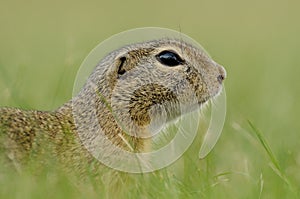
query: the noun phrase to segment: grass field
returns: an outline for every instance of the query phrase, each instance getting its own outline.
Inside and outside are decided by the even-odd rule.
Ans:
[[[299,82],[300,66],[299,50],[300,46],[300,2],[295,0],[281,1],[264,0],[242,1],[235,0],[223,1],[161,1],[155,0],[150,2],[136,1],[103,2],[93,1],[86,2],[64,1],[11,1],[1,0],[0,12],[0,106],[10,106],[28,109],[53,110],[71,98],[74,79],[81,63],[90,51],[100,42],[114,34],[131,28],[153,26],[169,28],[183,32],[201,43],[214,59],[226,68],[228,77],[225,83],[227,94],[227,117],[222,135],[213,151],[203,160],[198,160],[198,153],[201,142],[201,134],[180,160],[168,168],[147,175],[131,175],[131,181],[124,185],[128,190],[122,197],[127,198],[281,198],[300,198],[300,124],[299,120],[300,110],[298,103],[300,96]],[[0,198],[102,198],[107,194],[101,183],[93,178],[79,186],[62,173],[47,168],[39,175],[33,175],[30,170],[20,174],[10,170],[5,170],[0,168]],[[179,167],[182,173],[172,172]]]

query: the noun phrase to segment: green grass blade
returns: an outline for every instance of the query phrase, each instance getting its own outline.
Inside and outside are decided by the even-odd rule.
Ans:
[[[270,166],[273,171],[284,181],[295,195],[299,195],[299,193],[295,190],[297,190],[295,185],[293,185],[285,174],[285,173],[280,166],[280,165],[276,157],[272,151],[269,145],[263,135],[262,132],[257,129],[252,122],[248,120],[248,122],[253,131],[261,144],[266,152],[267,152],[269,159],[270,157],[271,162]]]
[[[248,121],[248,122],[258,139],[267,153],[271,161],[277,170],[281,171],[281,169],[278,161],[272,151],[269,145],[261,132],[255,127],[251,121]]]

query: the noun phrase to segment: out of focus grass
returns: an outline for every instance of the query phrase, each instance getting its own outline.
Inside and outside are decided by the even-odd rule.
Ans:
[[[299,54],[300,44],[299,1],[260,1],[256,0],[247,2],[235,0],[223,1],[154,1],[149,2],[137,1],[104,2],[46,1],[1,1],[0,10],[0,106],[13,106],[28,109],[52,110],[71,98],[73,83],[77,71],[81,63],[91,49],[111,35],[131,28],[149,26],[159,26],[182,31],[201,43],[216,61],[225,66],[229,77],[225,82],[227,94],[228,108],[226,124],[222,136],[212,153],[204,160],[197,160],[201,136],[196,140],[186,154],[170,168],[142,176],[132,174],[133,181],[126,185],[128,190],[124,198],[198,198],[299,198],[300,178],[299,121],[300,107],[297,100],[300,96],[298,80],[300,72],[300,63]],[[81,185],[71,180],[63,174],[47,168],[39,175],[32,175],[30,171],[21,174],[5,170],[0,167],[0,198],[97,198],[105,196],[105,189],[93,179]],[[252,121],[252,127],[248,124],[247,119]],[[257,138],[251,134],[260,135]]]

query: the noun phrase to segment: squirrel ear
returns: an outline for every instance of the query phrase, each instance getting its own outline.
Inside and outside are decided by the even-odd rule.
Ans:
[[[118,57],[117,60],[115,72],[117,72],[118,77],[123,75],[127,72],[134,68],[135,66],[135,62],[133,61],[137,59],[134,58],[134,53],[133,55],[130,51],[129,53],[124,54]]]
[[[125,63],[127,59],[125,56],[123,56],[119,58],[118,63],[118,71],[117,72],[119,76],[125,74],[126,70]]]
[[[127,52],[118,56],[115,60],[116,60],[114,69],[114,73],[118,75],[116,76],[119,77],[123,75],[127,72],[134,68],[136,65],[138,59],[135,51],[131,51]]]
[[[114,64],[108,69],[107,74],[107,81],[108,81],[111,88],[113,89],[118,78],[123,75],[129,70],[130,70],[128,66],[129,64],[129,60],[127,54],[123,54],[114,58]]]

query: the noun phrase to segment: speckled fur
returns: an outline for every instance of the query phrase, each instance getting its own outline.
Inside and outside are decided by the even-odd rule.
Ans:
[[[88,164],[93,161],[93,157],[82,144],[77,132],[81,128],[75,125],[74,107],[78,107],[77,120],[83,123],[89,123],[94,114],[97,118],[100,125],[106,137],[116,145],[126,150],[147,151],[151,146],[151,133],[148,128],[152,118],[161,119],[165,117],[170,120],[194,109],[198,104],[202,104],[219,93],[222,87],[221,83],[217,77],[221,74],[225,79],[225,70],[211,59],[203,50],[179,40],[165,38],[164,39],[141,43],[126,46],[110,53],[97,65],[84,86],[77,96],[53,112],[27,111],[11,108],[0,108],[0,129],[1,145],[8,159],[17,167],[28,161],[32,150],[36,150],[39,154],[44,155],[46,148],[48,154],[63,163],[78,169],[83,170],[83,163]],[[172,67],[162,66],[154,56],[164,50],[171,50],[177,52],[185,61],[182,66]],[[84,135],[86,140],[92,142],[94,136]],[[129,148],[122,138],[126,139],[133,148]],[[166,111],[166,115],[162,116],[162,110]],[[197,101],[191,100],[194,95]],[[90,127],[92,131],[96,125]],[[125,133],[130,130],[130,135]],[[107,151],[113,154],[114,151]],[[180,105],[183,109],[179,109]]]

